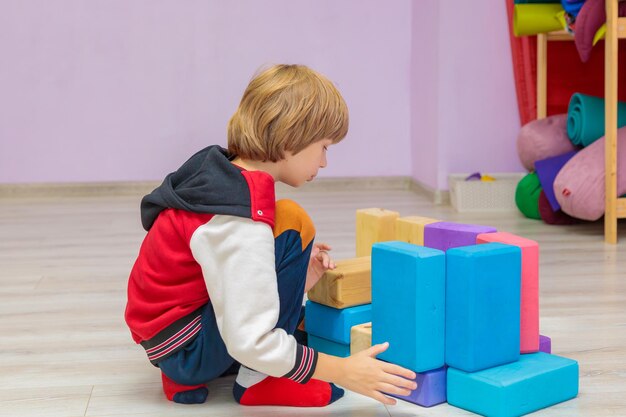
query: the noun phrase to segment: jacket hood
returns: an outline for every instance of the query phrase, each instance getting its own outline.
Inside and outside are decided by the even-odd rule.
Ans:
[[[230,162],[233,158],[226,150],[214,144],[198,152],[191,157],[177,170],[167,175],[162,184],[141,200],[141,219],[144,230],[149,230],[153,224],[160,212],[167,208],[174,208],[198,213],[234,215],[241,217],[251,217],[251,199],[249,186],[240,169],[235,166]]]

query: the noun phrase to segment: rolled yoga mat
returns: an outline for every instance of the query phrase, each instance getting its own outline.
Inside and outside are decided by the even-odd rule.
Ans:
[[[574,145],[582,146],[586,147],[604,135],[605,125],[605,102],[603,98],[576,93],[571,96],[568,110],[567,127],[567,134]],[[618,102],[618,127],[626,126],[626,102]]]
[[[557,13],[562,12],[563,8],[561,4],[539,3],[531,4],[515,4],[513,14],[513,32],[515,36],[522,36],[535,35],[539,33],[543,33],[560,30],[564,29],[557,17]]]
[[[530,171],[534,170],[536,161],[560,155],[577,149],[572,143],[567,134],[567,114],[562,114],[554,115],[541,119],[534,120],[524,125],[520,130],[517,140],[517,148],[519,157],[522,164],[526,169]]]
[[[515,201],[518,208],[526,217],[540,220],[541,217],[538,206],[539,197],[542,190],[540,181],[538,176],[535,172],[531,172],[521,179],[516,188]]]
[[[591,145],[581,150],[561,168],[554,181],[554,193],[563,211],[573,217],[593,221],[598,220],[605,212],[605,175],[604,148],[605,138],[603,137]],[[626,128],[618,129],[617,148],[617,195],[623,195],[626,191],[626,163],[620,163],[626,160]]]

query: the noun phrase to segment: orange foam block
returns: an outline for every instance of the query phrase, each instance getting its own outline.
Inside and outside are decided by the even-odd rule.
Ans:
[[[539,348],[539,287],[538,283],[539,259],[539,247],[537,242],[510,233],[502,232],[480,234],[477,237],[477,244],[483,243],[496,242],[517,246],[521,248],[522,258],[521,275],[520,346],[520,353],[538,352]]]

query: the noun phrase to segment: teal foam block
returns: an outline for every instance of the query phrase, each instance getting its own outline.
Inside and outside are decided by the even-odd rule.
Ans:
[[[309,334],[308,337],[308,347],[312,348],[317,351],[331,355],[341,357],[346,357],[350,356],[350,344],[345,344],[337,343],[329,340]]]
[[[352,326],[372,321],[371,310],[371,304],[362,305],[341,309],[332,308],[309,300],[306,302],[305,313],[305,330],[310,334],[343,344],[350,344],[350,334]]]
[[[444,363],[445,307],[445,253],[439,250],[402,242],[393,241],[374,244],[372,251],[372,345],[389,341],[390,347],[378,356],[383,360],[403,366],[416,372],[424,372],[442,367]]]
[[[489,417],[509,417],[520,416],[576,397],[578,393],[579,367],[577,361],[541,352],[521,355],[519,361],[473,373],[469,373],[448,367],[447,384],[447,400],[451,405]]]
[[[468,372],[473,372],[518,360],[520,353],[520,297],[521,275],[521,251],[519,247],[500,243],[488,243],[451,249],[447,251],[446,303],[445,360],[448,366]]]

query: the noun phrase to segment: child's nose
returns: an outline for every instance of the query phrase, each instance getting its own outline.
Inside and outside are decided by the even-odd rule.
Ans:
[[[325,168],[327,165],[327,159],[325,154],[324,154],[321,159],[320,162],[320,168]]]

